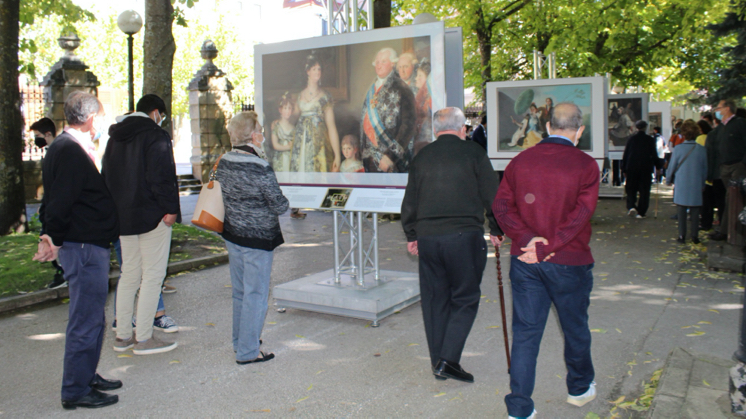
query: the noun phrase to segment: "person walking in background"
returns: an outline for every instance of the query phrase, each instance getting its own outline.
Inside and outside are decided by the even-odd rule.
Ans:
[[[148,355],[170,351],[178,346],[177,342],[164,342],[153,335],[154,322],[150,322],[155,316],[167,270],[173,223],[181,221],[178,187],[171,138],[160,126],[166,115],[165,101],[153,94],[147,94],[139,100],[134,113],[118,117],[117,122],[109,128],[109,139],[103,159],[103,176],[117,206],[121,228],[120,241],[122,254],[121,275],[116,292],[117,324],[114,350],[120,353],[132,348],[135,355]],[[140,321],[134,336],[131,322],[138,290],[137,317]]]
[[[498,188],[498,179],[484,150],[472,142],[465,141],[465,116],[459,108],[449,107],[437,111],[432,119],[436,141],[421,150],[412,162],[401,210],[402,226],[408,241],[407,248],[412,255],[419,255],[419,278],[423,317],[432,370],[436,379],[444,380],[449,378],[470,383],[474,381],[473,375],[465,371],[460,364],[463,349],[477,313],[480,296],[480,285],[487,258],[487,248],[484,238],[484,219],[486,211],[490,229],[490,239],[496,248],[502,243],[502,232],[491,214],[490,205]]]
[[[645,218],[649,205],[650,191],[654,170],[660,166],[655,140],[650,136],[646,134],[647,121],[637,121],[635,125],[637,132],[629,138],[625,147],[622,162],[622,170],[626,180],[625,186],[627,197],[627,205],[628,215],[638,218]]]
[[[567,402],[581,407],[596,398],[595,376],[591,353],[591,335],[588,325],[588,310],[593,283],[592,270],[594,262],[589,245],[592,233],[590,221],[598,202],[599,170],[595,160],[575,147],[584,130],[581,110],[573,103],[560,103],[555,106],[546,128],[549,135],[537,145],[518,154],[508,165],[492,208],[498,223],[512,240],[510,275],[513,299],[512,329],[513,333],[512,356],[510,370],[510,393],[504,398],[511,418],[534,418],[536,414],[532,397],[534,389],[537,358],[550,307],[554,304],[564,336],[564,356],[567,372],[566,382],[568,391]]]
[[[662,136],[661,131],[661,127],[653,127],[653,132],[652,137],[654,138],[656,145],[656,149],[659,161],[659,167],[655,169],[656,177],[656,182],[663,183],[664,169],[663,165],[666,160],[666,154],[668,150],[667,145],[666,139]]]
[[[675,184],[673,201],[677,206],[679,236],[677,240],[681,244],[685,243],[686,235],[687,209],[691,216],[691,239],[694,244],[700,243],[698,237],[700,208],[702,204],[702,196],[707,176],[707,155],[705,149],[694,141],[701,133],[699,126],[692,120],[688,119],[682,125],[680,132],[685,141],[675,148],[666,173],[666,180],[668,185]]]
[[[233,300],[233,318],[232,337],[233,349],[236,354],[236,363],[240,365],[268,361],[274,358],[274,354],[260,351],[261,335],[268,307],[268,300],[274,249],[284,242],[278,216],[289,209],[288,200],[282,193],[273,170],[268,162],[262,147],[264,139],[255,111],[240,112],[232,118],[228,126],[232,150],[221,157],[215,176],[221,186],[225,211],[223,236],[228,250]]]
[[[33,259],[44,262],[59,258],[69,285],[69,317],[66,330],[61,397],[63,409],[74,409],[78,407],[93,408],[107,406],[118,402],[118,396],[102,393],[122,387],[122,381],[104,379],[96,372],[105,333],[105,306],[109,283],[110,246],[120,233],[115,204],[95,163],[90,132],[101,120],[104,108],[95,96],[78,91],[70,94],[63,107],[68,126],[52,143],[42,164],[44,193],[40,210],[41,232],[37,252]]]
[[[486,115],[482,115],[479,125],[474,129],[472,136],[472,141],[478,144],[485,150],[487,150],[487,139],[486,135],[487,117]]]

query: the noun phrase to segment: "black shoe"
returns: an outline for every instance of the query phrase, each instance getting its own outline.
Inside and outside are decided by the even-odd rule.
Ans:
[[[62,408],[69,410],[73,410],[78,407],[91,408],[98,408],[108,406],[118,402],[118,395],[110,395],[99,391],[93,388],[89,394],[75,401],[68,401],[62,400]]]
[[[100,391],[108,391],[117,389],[121,388],[123,384],[120,380],[109,380],[105,379],[96,373],[94,378],[90,384],[93,389]]]
[[[276,356],[272,353],[265,354],[264,352],[260,351],[260,353],[261,357],[258,357],[252,360],[242,361],[235,360],[238,365],[244,365],[252,363],[256,363],[269,361],[275,357]]]
[[[719,232],[710,233],[708,237],[712,240],[717,241],[723,241],[727,239],[727,234],[726,234]]]
[[[458,363],[452,363],[448,361],[442,359],[438,361],[434,370],[434,375],[437,377],[449,378],[470,383],[473,383],[474,381],[473,375],[463,370]]]
[[[47,289],[55,289],[67,286],[67,282],[64,278],[62,273],[58,272],[54,275],[53,281],[47,286]]]
[[[695,237],[696,238],[692,238],[692,243],[695,244],[700,244],[700,240],[699,239]]]
[[[680,244],[685,244],[685,238],[680,236],[677,240],[677,242],[682,243]]]

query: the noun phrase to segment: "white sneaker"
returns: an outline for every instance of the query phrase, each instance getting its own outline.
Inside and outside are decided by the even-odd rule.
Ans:
[[[647,217],[639,214],[638,214],[634,217],[637,219],[643,219]]]
[[[596,383],[592,382],[589,387],[589,388],[584,394],[576,396],[568,395],[567,399],[567,403],[571,404],[575,406],[581,407],[588,403],[596,398]]]
[[[535,419],[536,417],[537,411],[534,409],[531,415],[527,417],[523,418],[519,417],[509,416],[509,419]]]
[[[636,208],[630,208],[628,211],[627,215],[631,217],[633,217],[637,215],[637,211]]]

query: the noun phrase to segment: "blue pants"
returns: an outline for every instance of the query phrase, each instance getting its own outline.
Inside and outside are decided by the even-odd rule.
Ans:
[[[591,358],[591,335],[588,326],[588,314],[589,298],[593,283],[592,272],[593,264],[580,266],[561,265],[545,262],[534,264],[527,264],[518,260],[517,256],[512,256],[510,274],[513,298],[513,314],[512,321],[513,341],[511,353],[510,385],[511,393],[505,397],[509,416],[527,417],[534,411],[534,404],[531,398],[535,383],[536,363],[542,338],[551,304],[555,305],[565,340],[564,355],[567,371],[566,383],[569,395],[580,395],[586,392],[594,378],[594,370]]]
[[[233,324],[232,339],[237,361],[247,361],[257,358],[259,354],[260,339],[268,307],[269,288],[273,258],[273,252],[240,246],[226,240],[226,244],[229,254],[229,261],[232,284],[233,306]]]
[[[121,270],[122,263],[121,244],[118,238],[113,244],[118,264],[119,264]],[[156,313],[157,312],[165,311],[165,307],[162,295],[162,292],[159,297]],[[116,320],[116,302],[117,288],[115,288],[114,305],[114,317]]]
[[[487,259],[486,243],[482,232],[475,231],[433,236],[418,237],[420,290],[424,325],[431,359],[433,366],[441,359],[459,364],[462,352],[478,311],[480,296],[480,286]]]
[[[100,356],[105,330],[105,314],[104,309],[108,292],[109,250],[95,245],[69,242],[64,242],[59,252],[59,259],[65,272],[64,276],[69,285],[69,318],[66,333],[61,399],[67,401],[75,401],[87,395],[91,390],[90,384],[95,375]]]

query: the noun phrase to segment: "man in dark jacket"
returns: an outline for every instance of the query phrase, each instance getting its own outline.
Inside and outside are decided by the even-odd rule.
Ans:
[[[436,378],[443,380],[449,378],[473,383],[473,376],[462,369],[459,363],[465,343],[477,313],[480,296],[480,285],[487,258],[487,248],[484,238],[484,225],[485,211],[489,220],[491,241],[497,248],[502,241],[502,233],[492,215],[490,207],[498,188],[498,179],[486,154],[476,143],[465,141],[465,116],[459,108],[445,108],[436,112],[433,118],[433,127],[437,140],[421,150],[412,162],[401,210],[402,225],[408,241],[408,252],[419,257],[420,288],[424,323],[433,371]]]
[[[40,213],[42,229],[35,260],[44,262],[55,260],[58,256],[69,285],[69,317],[66,331],[62,389],[61,394],[62,406],[67,409],[103,407],[118,402],[118,396],[101,392],[120,388],[123,382],[116,380],[106,380],[96,373],[105,331],[105,319],[104,308],[108,292],[109,255],[111,242],[117,239],[119,228],[115,205],[94,162],[93,146],[90,133],[103,107],[95,96],[79,91],[70,94],[65,102],[64,111],[68,126],[50,145],[42,166],[44,191]]]
[[[652,176],[656,167],[661,167],[660,165],[654,138],[646,134],[647,122],[641,120],[636,123],[637,133],[630,137],[625,148],[622,161],[622,170],[626,179],[627,207],[629,216],[636,216],[636,218],[645,218],[649,205],[650,190],[652,182]],[[636,198],[639,192],[639,203]]]
[[[719,176],[727,192],[731,180],[746,177],[746,120],[735,115],[737,109],[734,100],[721,100],[715,110],[717,119],[722,120],[721,124],[708,135],[706,145],[708,152],[708,164],[712,164],[716,174],[719,169]],[[726,193],[725,202],[725,210],[721,222],[719,231],[711,234],[710,238],[714,240],[726,240],[728,233],[728,203],[731,199]],[[717,179],[712,174],[709,178]]]
[[[104,179],[117,207],[121,229],[120,238],[122,253],[122,271],[117,290],[117,335],[113,350],[122,352],[134,347],[133,352],[138,355],[156,354],[176,349],[177,343],[164,342],[153,336],[153,324],[147,320],[154,317],[166,272],[170,247],[172,225],[180,220],[180,210],[177,179],[170,135],[159,126],[166,116],[165,102],[157,96],[150,94],[142,97],[137,105],[135,113],[117,118],[118,122],[109,128],[109,139],[102,162]],[[140,288],[136,319],[141,319],[138,323],[136,340],[133,335],[131,320],[133,314],[135,295]]]
[[[487,123],[487,116],[483,115],[481,118],[480,123],[474,130],[472,137],[472,141],[480,145],[483,149],[487,149],[486,127]]]

